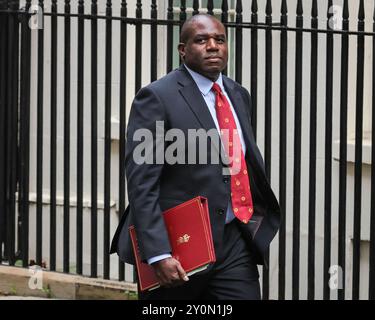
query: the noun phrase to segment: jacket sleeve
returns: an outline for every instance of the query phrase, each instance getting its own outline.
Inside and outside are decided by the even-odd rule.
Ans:
[[[125,161],[129,202],[137,235],[142,260],[146,260],[152,257],[171,252],[171,248],[169,242],[168,237],[159,203],[160,179],[163,168],[164,152],[164,131],[160,129],[166,127],[166,119],[164,106],[154,91],[149,87],[145,87],[139,91],[134,100],[132,105],[128,123]]]

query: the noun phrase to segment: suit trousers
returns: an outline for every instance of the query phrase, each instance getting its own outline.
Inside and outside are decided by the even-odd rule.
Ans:
[[[216,262],[204,271],[191,276],[189,281],[180,286],[171,288],[159,288],[154,290],[139,293],[140,300],[259,300],[260,296],[259,273],[253,257],[251,248],[245,241],[242,235],[238,224],[241,222],[235,219],[225,226],[223,244],[222,248],[216,252]]]

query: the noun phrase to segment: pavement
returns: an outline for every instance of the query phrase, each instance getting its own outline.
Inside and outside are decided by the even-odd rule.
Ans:
[[[0,300],[61,300],[59,299],[43,298],[39,297],[27,296],[0,296]]]
[[[51,300],[51,298],[57,299],[70,300],[133,300],[137,298],[137,289],[136,284],[122,281],[86,277],[86,276],[66,274],[44,270],[38,270],[0,265],[0,300]]]

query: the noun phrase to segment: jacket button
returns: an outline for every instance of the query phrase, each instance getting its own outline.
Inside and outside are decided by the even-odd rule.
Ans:
[[[229,177],[225,177],[224,176],[223,181],[225,184],[229,183]]]
[[[224,209],[217,209],[217,213],[220,215],[223,215],[224,213]]]

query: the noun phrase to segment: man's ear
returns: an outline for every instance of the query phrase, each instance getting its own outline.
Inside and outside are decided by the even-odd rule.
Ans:
[[[181,59],[184,59],[185,55],[185,43],[179,43],[178,46],[179,56],[180,54]]]

